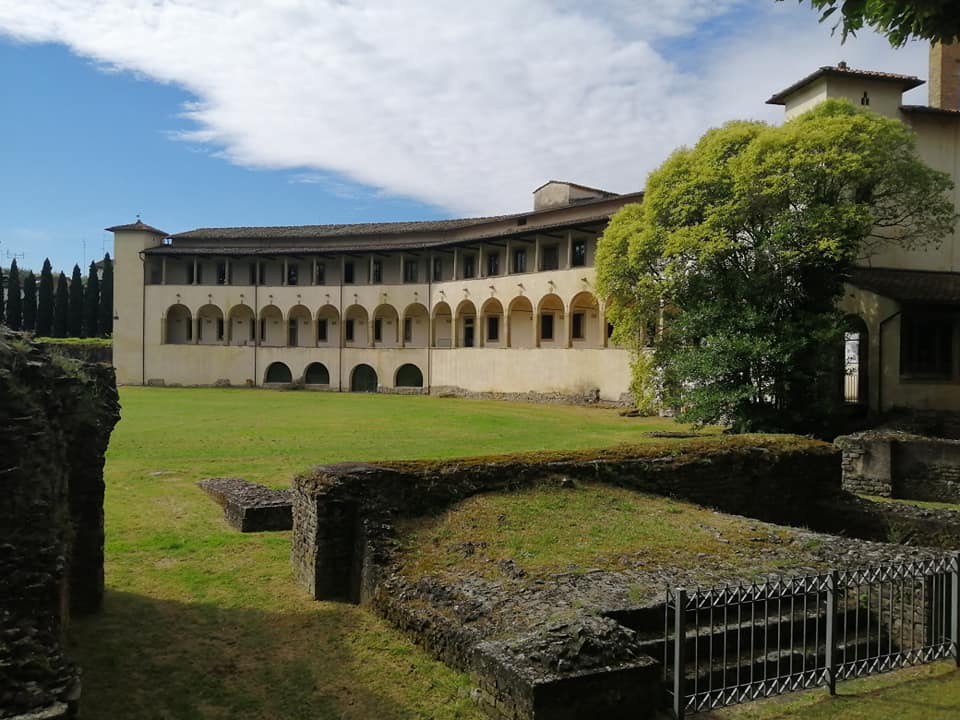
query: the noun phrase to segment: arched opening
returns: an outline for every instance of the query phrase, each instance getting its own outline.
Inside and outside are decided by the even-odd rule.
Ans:
[[[396,309],[391,305],[384,304],[379,306],[374,310],[372,323],[373,341],[375,347],[399,347],[399,315]]]
[[[237,305],[230,309],[228,316],[228,344],[238,346],[251,345],[256,343],[256,324],[253,311],[248,305]]]
[[[565,347],[566,334],[563,327],[564,313],[564,306],[562,301],[556,294],[548,294],[541,299],[538,305],[537,318],[537,346],[542,347]]]
[[[311,347],[314,345],[312,328],[312,315],[309,309],[302,305],[295,305],[289,312],[287,318],[287,345],[290,347]]]
[[[496,298],[491,298],[482,303],[480,315],[480,331],[482,335],[483,346],[498,347],[505,345],[505,331],[503,318],[504,314],[502,304]]]
[[[449,348],[453,346],[452,339],[453,335],[452,322],[452,314],[450,306],[445,302],[439,302],[434,306],[433,332],[434,342],[433,340],[434,347],[441,348]]]
[[[867,325],[863,319],[857,316],[852,315],[845,317],[844,348],[843,399],[845,403],[852,405],[866,405],[868,401],[868,355],[869,349]]]
[[[208,304],[200,308],[197,313],[196,332],[197,343],[205,345],[218,345],[223,344],[225,335],[225,326],[223,313],[218,306]]]
[[[599,303],[593,294],[585,291],[575,295],[570,304],[569,340],[572,347],[583,348],[602,348],[604,339]]]
[[[317,362],[313,362],[307,366],[304,376],[304,383],[308,385],[329,385],[330,381],[329,371],[323,363]]]
[[[516,348],[531,348],[535,346],[535,338],[533,328],[533,320],[534,316],[532,304],[528,298],[521,296],[511,301],[508,310],[508,327],[507,342],[509,347]]]
[[[404,311],[402,322],[402,342],[405,347],[427,347],[429,343],[429,315],[426,307],[418,302],[408,306]]]
[[[370,366],[366,364],[360,364],[355,367],[351,374],[351,381],[350,386],[352,392],[376,392],[378,387],[378,378],[375,370]]]
[[[193,329],[192,316],[190,310],[185,306],[181,304],[175,304],[168,308],[165,317],[165,342],[168,344],[188,344],[193,342]]]
[[[280,347],[285,346],[286,342],[283,323],[283,317],[279,308],[273,305],[268,305],[261,309],[259,315],[259,324],[258,333],[259,343],[264,346]]]
[[[464,300],[458,305],[456,315],[456,343],[458,347],[470,348],[478,345],[478,335],[476,329],[476,309],[474,303],[468,300]]]
[[[415,364],[404,364],[399,367],[396,373],[395,387],[423,387],[423,376],[421,371]]]
[[[318,346],[329,347],[336,347],[340,345],[339,332],[339,314],[337,308],[328,304],[319,309],[317,316],[316,339]]]
[[[345,347],[364,347],[368,346],[368,315],[366,309],[359,305],[351,305],[344,313],[343,334]]]
[[[273,362],[267,367],[264,382],[266,384],[290,384],[293,380],[291,370],[285,363],[279,362]]]

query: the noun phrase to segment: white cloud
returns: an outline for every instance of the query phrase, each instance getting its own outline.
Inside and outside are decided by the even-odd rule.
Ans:
[[[880,37],[866,36],[842,46],[809,8],[770,0],[602,0],[587,4],[570,0],[488,0],[482,3],[396,0],[177,0],[0,0],[0,32],[27,42],[58,42],[111,68],[182,86],[198,99],[182,110],[196,125],[184,138],[211,146],[229,160],[242,166],[292,169],[294,181],[317,182],[352,193],[354,182],[469,214],[526,209],[532,189],[548,178],[567,179],[626,192],[642,187],[646,174],[677,145],[694,142],[705,129],[737,116],[777,120],[782,111],[762,105],[768,96],[822,65],[844,58],[853,66],[923,74],[926,49],[916,46],[893,52]],[[725,35],[707,32],[724,21]]]

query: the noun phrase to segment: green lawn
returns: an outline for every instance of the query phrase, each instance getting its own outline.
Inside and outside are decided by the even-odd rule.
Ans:
[[[220,508],[195,487],[195,481],[210,476],[235,475],[281,487],[295,471],[320,462],[458,456],[545,449],[566,450],[641,441],[641,431],[678,429],[669,420],[624,418],[609,410],[418,397],[220,389],[123,388],[123,417],[112,438],[106,469],[107,595],[103,613],[72,623],[71,652],[84,669],[83,717],[87,720],[254,720],[481,719],[468,696],[471,680],[433,660],[380,619],[351,605],[312,602],[292,580],[289,562],[289,533],[242,535],[227,528]],[[944,679],[926,679],[909,684],[909,696],[932,706],[942,702]],[[894,717],[877,704],[876,718]]]
[[[433,660],[379,619],[351,605],[312,602],[292,580],[289,562],[289,533],[242,535],[227,528],[220,508],[194,486],[196,479],[233,474],[280,487],[294,472],[320,462],[456,456],[543,449],[570,449],[639,441],[641,431],[677,428],[670,420],[623,418],[609,410],[418,397],[223,389],[123,388],[123,418],[113,434],[106,467],[107,597],[103,613],[72,624],[72,653],[84,669],[83,717],[94,720],[243,718],[253,720],[408,718],[479,718],[468,696],[470,680]]]

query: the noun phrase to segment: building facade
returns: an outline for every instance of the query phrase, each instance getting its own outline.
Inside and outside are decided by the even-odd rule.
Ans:
[[[211,228],[170,235],[140,222],[107,228],[115,234],[115,282],[114,361],[121,384],[260,385],[297,383],[330,390],[467,391],[481,393],[548,393],[619,401],[630,386],[629,352],[611,345],[604,309],[594,290],[596,242],[612,214],[627,203],[640,201],[641,194],[620,195],[554,180],[535,190],[533,212],[488,218],[400,223],[254,228]]]

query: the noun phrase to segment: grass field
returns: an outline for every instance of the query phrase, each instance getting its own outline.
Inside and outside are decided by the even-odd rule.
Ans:
[[[292,580],[289,563],[289,533],[242,535],[227,528],[220,509],[193,485],[205,476],[234,475],[281,487],[295,471],[319,462],[457,456],[539,449],[565,450],[641,441],[643,430],[677,429],[670,421],[622,418],[608,410],[413,397],[222,389],[123,388],[123,418],[112,438],[106,469],[107,595],[103,613],[73,622],[71,652],[84,669],[83,717],[87,720],[320,720],[335,719],[480,718],[469,697],[470,680],[433,660],[377,618],[351,605],[312,602]],[[911,696],[937,703],[945,680],[935,678],[911,682]],[[929,716],[896,712],[904,718]]]

